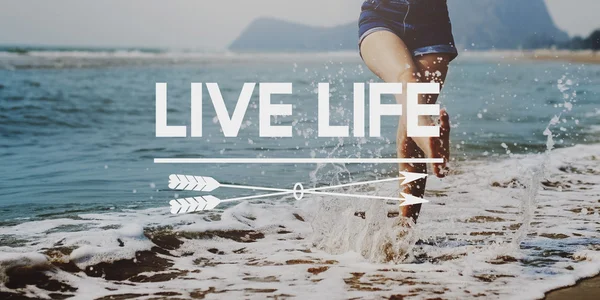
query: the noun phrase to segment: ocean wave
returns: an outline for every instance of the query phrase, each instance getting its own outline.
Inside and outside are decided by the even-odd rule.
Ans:
[[[33,46],[8,45],[4,46],[0,46],[0,52],[21,54],[40,53],[70,53],[75,52],[98,53],[132,52],[149,53],[161,53],[169,50],[158,48],[136,47],[115,48],[99,47],[82,47],[66,46],[62,47],[42,46]]]
[[[192,51],[178,51],[174,50],[160,51],[120,50],[99,51],[79,50],[63,50],[59,51],[47,50],[43,51],[29,50],[20,52],[0,50],[0,69],[61,69],[84,68],[133,66],[142,65],[146,66],[151,65],[219,64],[259,62],[265,63],[270,62],[288,63],[292,61],[296,63],[333,60],[338,61],[359,61],[359,56],[353,52],[294,53],[238,53],[226,51],[214,52]]]
[[[409,298],[443,297],[464,299],[476,297],[533,299],[543,297],[546,291],[575,283],[577,279],[597,274],[600,270],[600,239],[597,231],[600,209],[597,196],[600,191],[600,145],[581,145],[538,155],[515,155],[506,160],[465,162],[456,166],[458,172],[444,180],[429,179],[426,197],[432,202],[424,207],[418,223],[410,230],[400,221],[396,205],[383,202],[344,200],[333,197],[308,197],[300,202],[288,198],[275,201],[245,202],[223,210],[184,215],[169,215],[167,207],[94,214],[82,213],[78,217],[40,220],[0,227],[0,279],[5,283],[0,292],[5,296],[44,297],[48,295],[98,297],[128,295],[132,297],[164,296],[189,298],[210,297],[232,298],[297,297],[366,298],[398,296]],[[393,183],[366,187],[370,192],[385,196],[398,194],[397,186]]]

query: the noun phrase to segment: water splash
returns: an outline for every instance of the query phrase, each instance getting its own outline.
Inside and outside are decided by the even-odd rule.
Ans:
[[[576,92],[571,92],[572,80],[567,78],[567,75],[563,75],[557,82],[557,89],[562,93],[562,97],[565,101],[563,105],[564,109],[562,112],[552,118],[543,132],[543,135],[547,137],[546,144],[546,150],[542,158],[540,165],[532,167],[527,170],[529,184],[520,206],[521,213],[522,217],[521,222],[522,225],[516,233],[513,245],[520,248],[521,243],[526,237],[531,225],[535,213],[536,205],[536,199],[540,186],[540,182],[545,176],[546,169],[550,161],[550,153],[555,147],[554,135],[550,128],[560,124],[562,114],[572,110],[574,99],[576,96]]]

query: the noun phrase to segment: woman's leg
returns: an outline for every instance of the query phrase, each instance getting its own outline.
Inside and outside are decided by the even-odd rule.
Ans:
[[[443,86],[448,70],[448,65],[450,61],[450,55],[446,54],[428,54],[414,58],[420,76],[418,81],[427,82],[436,82]],[[449,135],[450,127],[448,114],[443,108],[440,113],[440,121],[443,126],[440,126],[440,138],[438,142],[442,143],[442,148],[446,149],[444,157],[447,160],[449,156]],[[412,218],[415,222],[420,212],[421,204],[408,206],[402,206],[402,214],[403,216]],[[404,187],[404,193],[414,191],[419,193],[414,195],[419,197],[423,197],[426,180],[421,178],[422,181],[415,181],[416,187]],[[411,138],[406,138],[403,144],[404,155],[410,155],[407,149],[419,149]],[[424,95],[420,101],[421,103],[434,104],[437,102],[438,94]],[[418,156],[401,156],[404,157],[423,157],[423,151],[419,153],[411,153]],[[431,122],[431,118],[426,118],[420,123],[423,123],[428,120]],[[425,164],[422,171],[416,172],[426,172]],[[445,168],[440,172],[447,172]],[[423,125],[430,125],[428,124],[420,124]]]
[[[361,43],[361,54],[369,69],[386,82],[399,82],[403,83],[424,81],[427,76],[422,75],[419,77],[420,68],[431,69],[435,64],[428,60],[415,62],[410,51],[398,36],[388,31],[378,31],[367,36]],[[448,139],[448,134],[443,135],[438,138],[407,138],[406,133],[406,113],[404,112],[400,119],[397,137],[397,147],[398,157],[414,158],[421,157],[441,157],[448,158],[448,150],[440,151],[441,145],[449,144],[442,139]],[[424,193],[426,179],[421,179],[403,187],[404,192],[421,198]],[[425,164],[400,164],[398,168],[402,171],[425,173],[427,169]],[[404,208],[402,212],[404,216],[411,217],[416,220],[421,205],[416,205],[411,207]],[[441,121],[442,133],[449,131],[448,115],[441,111]],[[443,177],[444,173],[442,171],[446,163],[434,166],[434,172],[439,176]],[[397,101],[402,104],[406,112],[406,94],[396,96]],[[418,100],[422,103],[428,103],[437,99],[433,97],[423,97]],[[428,119],[430,124],[432,119]]]
[[[451,55],[443,53],[436,53],[419,56],[415,58],[415,63],[419,72],[419,81],[424,82],[432,82],[439,83],[442,88],[446,78],[449,64],[451,59]],[[445,109],[440,110],[439,124],[440,122],[440,138],[434,141],[437,145],[432,145],[431,150],[437,151],[437,157],[443,158],[448,162],[450,151],[449,136],[450,130],[449,117]],[[436,104],[439,95],[435,94],[423,95],[419,100],[419,104]],[[447,172],[446,165],[434,164],[434,173],[440,177],[444,177]],[[420,125],[431,125],[435,123],[428,115],[419,120]]]

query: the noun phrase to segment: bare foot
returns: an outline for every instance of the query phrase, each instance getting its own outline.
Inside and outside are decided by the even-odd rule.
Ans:
[[[441,178],[445,177],[448,172],[447,163],[450,156],[450,140],[449,142],[450,127],[449,116],[445,109],[441,109],[440,112],[439,124],[440,128],[440,137],[412,137],[416,144],[424,153],[427,158],[443,158],[445,162],[438,164],[433,164],[433,172],[437,177]]]

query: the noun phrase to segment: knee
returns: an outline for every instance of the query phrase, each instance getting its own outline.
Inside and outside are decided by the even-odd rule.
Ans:
[[[420,76],[421,74],[421,81],[426,82],[430,82],[443,84],[448,70],[448,66],[446,65],[436,65],[422,70]]]
[[[450,57],[447,55],[427,55],[417,60],[416,62],[417,68],[421,71],[418,75],[420,81],[425,82],[432,82],[439,83],[443,84],[449,67]]]
[[[420,80],[420,76],[421,76],[416,69],[417,68],[407,65],[406,68],[403,68],[397,71],[395,78],[396,82],[403,83],[412,83],[419,82]]]

